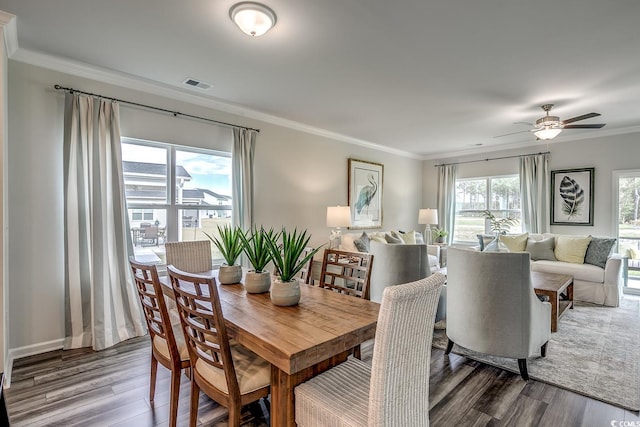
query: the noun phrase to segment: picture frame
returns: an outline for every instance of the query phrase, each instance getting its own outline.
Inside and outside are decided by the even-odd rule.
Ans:
[[[383,180],[384,168],[383,164],[356,159],[348,158],[348,199],[351,210],[351,229],[355,229],[378,228],[382,227],[383,211]]]
[[[595,168],[581,168],[573,169],[555,170],[551,171],[551,225],[568,225],[593,226],[594,200],[594,174]]]

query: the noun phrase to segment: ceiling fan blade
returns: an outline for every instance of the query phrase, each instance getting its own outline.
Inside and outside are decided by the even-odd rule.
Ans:
[[[579,125],[571,125],[563,126],[563,129],[599,129],[605,126],[605,124],[581,124],[583,125],[577,124]]]
[[[574,117],[562,121],[563,124],[566,124],[578,121],[600,116],[601,114],[593,112],[591,113],[586,114],[579,116]]]
[[[511,135],[523,133],[527,132],[531,132],[533,130],[523,130],[525,131],[521,131],[509,133],[496,136],[492,137],[494,138],[497,138]]]

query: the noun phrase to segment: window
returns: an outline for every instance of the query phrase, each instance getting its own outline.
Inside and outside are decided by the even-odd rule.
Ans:
[[[463,179],[456,180],[456,209],[454,233],[454,242],[477,242],[476,234],[482,234],[490,230],[485,230],[484,210],[490,210],[498,217],[511,217],[516,219],[517,223],[511,227],[511,232],[519,232],[521,228],[520,219],[521,215],[519,175],[509,175],[509,176]]]
[[[231,224],[232,211],[231,186],[231,154],[208,150],[196,149],[162,143],[123,138],[122,143],[123,171],[130,226],[136,256],[141,255],[145,260],[164,261],[164,241],[208,240],[207,235],[217,235],[217,225]],[[212,247],[214,260],[222,260],[221,254]],[[172,181],[176,185],[168,185]]]

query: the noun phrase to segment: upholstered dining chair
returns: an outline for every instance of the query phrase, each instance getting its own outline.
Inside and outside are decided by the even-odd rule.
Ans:
[[[167,265],[173,265],[178,269],[186,272],[195,273],[200,273],[212,270],[212,263],[211,244],[210,240],[201,240],[199,241],[192,241],[170,242],[165,243],[166,261]]]
[[[269,363],[249,350],[238,344],[231,345],[221,309],[215,278],[180,271],[170,264],[167,269],[175,297],[192,366],[191,385],[190,426],[196,427],[199,396],[200,390],[217,402],[229,410],[229,426],[239,426],[242,406],[268,396],[270,389],[270,379],[271,367]]]
[[[486,252],[450,247],[448,251],[447,306],[447,317],[446,332],[448,339],[446,354],[450,353],[454,344],[477,352],[500,357],[517,359],[522,378],[528,381],[527,358],[538,355],[545,356],[547,343],[551,334],[551,305],[547,302],[541,302],[535,294],[531,281],[529,253]]]
[[[134,258],[130,256],[130,264],[150,336],[152,344],[150,390],[150,401],[153,405],[154,399],[158,362],[171,371],[170,402],[170,409],[169,426],[176,426],[181,373],[183,369],[188,369],[191,364],[189,355],[179,321],[172,322],[168,311],[155,265],[136,262]]]
[[[350,358],[345,362],[297,386],[295,390],[295,420],[298,426],[388,426],[421,427],[428,426],[430,360],[434,321],[441,288],[446,278],[439,272],[419,281],[384,288],[377,326],[371,366],[355,358]]]

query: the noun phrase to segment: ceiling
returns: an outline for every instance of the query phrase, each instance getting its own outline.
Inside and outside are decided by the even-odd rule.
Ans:
[[[228,10],[236,2],[231,0],[0,0],[0,9],[16,15],[20,56],[43,53],[125,74],[240,107],[246,116],[269,117],[331,134],[348,141],[374,144],[422,158],[540,144],[530,132],[498,138],[494,136],[529,129],[523,122],[532,123],[543,114],[541,104],[555,103],[552,113],[563,119],[591,112],[603,115],[580,123],[608,123],[601,130],[565,130],[553,143],[640,131],[640,3],[636,0],[535,0],[449,0],[445,1],[389,0],[263,0],[279,16],[276,26],[264,36],[251,39],[231,23]],[[188,88],[181,83],[188,77],[214,85],[207,92]]]

